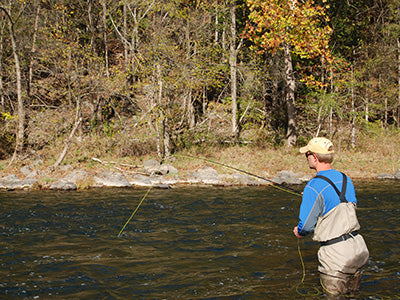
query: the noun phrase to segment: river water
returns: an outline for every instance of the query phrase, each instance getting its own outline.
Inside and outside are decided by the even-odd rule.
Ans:
[[[152,189],[119,238],[117,235],[147,191],[143,188],[121,189],[101,189],[73,192],[29,191],[0,192],[0,298],[5,299],[319,299],[324,298],[319,283],[316,254],[319,246],[308,237],[300,242],[300,252],[304,261],[304,270],[300,259],[297,240],[291,232],[296,224],[300,198],[270,187],[211,187],[191,186],[162,190]],[[359,206],[358,215],[371,255],[363,277],[360,292],[354,299],[400,299],[400,247],[399,204],[400,184],[395,181],[361,181],[356,183]]]

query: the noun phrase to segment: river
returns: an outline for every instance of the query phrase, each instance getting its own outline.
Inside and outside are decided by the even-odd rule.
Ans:
[[[0,265],[0,298],[5,299],[322,299],[316,256],[318,245],[307,238],[298,243],[291,231],[296,222],[301,198],[270,187],[227,187],[181,186],[168,190],[152,189],[119,238],[118,234],[146,192],[147,188],[117,189],[99,189],[72,192],[50,191],[26,191],[0,192]],[[359,220],[371,254],[370,260],[365,270],[357,299],[400,299],[400,234],[399,211],[400,184],[396,181],[356,181]],[[299,253],[305,262],[303,269]]]

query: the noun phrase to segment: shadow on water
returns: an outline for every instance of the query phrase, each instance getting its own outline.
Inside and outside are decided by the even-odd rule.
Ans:
[[[0,192],[0,250],[0,297],[9,298],[46,299],[231,299],[321,299],[317,267],[316,254],[318,246],[308,238],[301,242],[301,252],[304,260],[306,273],[304,284],[300,285],[303,271],[292,229],[296,223],[300,198],[269,187],[179,187],[169,190],[152,190],[121,236],[117,238],[118,233],[145,193],[147,189],[110,189],[70,192]],[[399,226],[398,219],[400,207],[397,201],[400,189],[394,182],[364,182],[357,182],[360,222],[371,253],[371,258],[364,275],[359,299],[380,299],[379,297],[399,297]]]

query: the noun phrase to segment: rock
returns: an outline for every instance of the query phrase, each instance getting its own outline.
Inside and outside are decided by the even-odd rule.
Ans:
[[[152,184],[152,183],[149,178],[143,175],[136,175],[130,180],[130,184],[132,185],[141,186],[151,186]]]
[[[161,166],[159,162],[155,160],[151,159],[143,162],[144,172],[150,175],[153,174],[160,174],[160,166]]]
[[[170,184],[175,184],[178,182],[173,180],[168,180],[161,176],[162,177],[156,177],[150,176],[152,177],[147,177],[143,175],[136,175],[130,179],[130,183],[133,185],[138,186],[149,186],[147,187],[153,186],[154,188],[165,189],[169,189],[171,188]]]
[[[153,186],[155,187],[153,188],[162,189],[172,189],[170,188],[172,187],[167,184],[158,184]]]
[[[32,169],[31,166],[25,166],[20,169],[20,170],[23,175],[28,179],[30,179],[34,178],[38,176],[38,172],[37,171]]]
[[[110,172],[106,170],[101,173],[102,174],[97,174],[94,178],[96,187],[103,187],[101,186],[110,187],[129,187],[133,186],[131,184],[122,173],[117,172],[113,173]]]
[[[76,184],[78,180],[84,180],[88,178],[89,177],[89,173],[85,171],[81,170],[74,170],[73,172],[65,176],[62,180],[66,182],[71,182],[75,184]]]
[[[301,174],[297,174],[299,175],[299,179],[302,183],[310,181],[313,177],[312,175]]]
[[[23,175],[26,176],[27,176],[33,171],[30,166],[23,166],[20,170]]]
[[[166,164],[164,166],[164,164],[160,166],[159,171],[160,171],[162,175],[173,174],[177,174],[178,172],[178,170],[174,167],[170,165]]]
[[[14,190],[15,189],[28,189],[33,187],[33,185],[38,181],[35,179],[20,179],[15,175],[14,174],[1,178],[0,181],[0,189]]]
[[[295,172],[289,171],[279,171],[281,172],[277,172],[277,177],[275,177],[271,180],[274,182],[278,184],[284,184],[282,183],[291,184],[301,184],[302,182],[299,178],[302,176],[294,173]]]
[[[75,190],[77,189],[77,185],[75,183],[67,181],[65,181],[62,179],[54,183],[48,188],[51,190]]]
[[[383,173],[385,174],[381,174],[377,176],[377,179],[395,179],[395,175],[387,173]]]
[[[183,181],[183,183],[188,184],[199,184],[201,183],[201,179],[198,176],[196,172],[192,173],[194,174],[189,174]]]
[[[64,171],[64,172],[73,170],[74,168],[70,165],[62,165],[58,167],[60,171]]]
[[[400,179],[400,170],[397,170],[394,175],[395,180],[396,179]]]
[[[248,175],[241,173],[233,173],[235,174],[231,174],[221,175],[222,178],[227,185],[245,185],[249,186],[253,185],[256,186],[268,184],[268,182],[264,180]]]
[[[172,175],[171,177],[170,175],[167,177],[162,176],[158,179],[160,179],[160,184],[170,185],[179,184],[177,183],[181,183],[184,181],[181,178],[176,175]]]
[[[35,178],[39,175],[37,171],[35,170],[34,169],[31,173],[26,176],[27,179],[31,179]]]
[[[49,188],[49,189],[54,190],[76,190],[77,188],[77,181],[80,180],[82,181],[88,178],[88,174],[86,171],[80,170],[76,170],[61,179],[52,184]]]
[[[222,184],[222,182],[219,175],[217,171],[211,167],[205,167],[207,168],[200,169],[196,172],[193,174],[196,179],[197,177],[200,181],[201,182],[205,184],[217,185]]]

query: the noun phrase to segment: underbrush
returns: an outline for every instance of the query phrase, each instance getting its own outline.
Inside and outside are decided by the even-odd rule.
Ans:
[[[180,170],[194,170],[207,166],[215,168],[221,173],[231,173],[235,171],[222,167],[205,160],[185,157],[186,155],[207,159],[231,166],[245,171],[263,176],[271,176],[282,170],[312,174],[303,155],[299,154],[298,149],[306,143],[310,137],[300,137],[297,146],[290,148],[283,143],[278,143],[265,133],[258,133],[254,130],[242,133],[248,140],[239,144],[228,143],[228,136],[225,140],[221,139],[221,127],[218,131],[218,139],[213,137],[211,131],[204,142],[198,141],[184,144],[171,142],[173,156],[165,160]],[[160,160],[157,149],[157,136],[153,128],[149,126],[137,126],[129,120],[124,120],[109,127],[106,133],[100,128],[86,132],[78,131],[71,141],[62,165],[71,165],[76,168],[93,169],[101,167],[98,161],[92,159],[96,158],[106,162],[114,162],[131,166],[141,166],[144,161],[150,159]],[[400,143],[399,139],[400,131],[396,129],[383,129],[378,126],[372,126],[358,131],[356,138],[356,146],[352,149],[348,134],[333,138],[333,142],[336,148],[334,167],[357,177],[372,177],[382,173],[393,173],[400,169]],[[30,165],[34,163],[39,168],[45,169],[53,165],[64,148],[71,127],[51,120],[44,121],[43,117],[43,123],[37,122],[37,130],[47,131],[41,134],[37,133],[30,137],[34,147],[26,151],[23,159],[8,167],[9,157],[0,162],[0,174],[6,174],[24,165]],[[41,128],[40,124],[48,128]],[[35,163],[40,160],[40,164]]]

